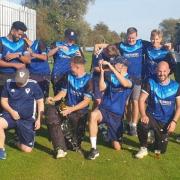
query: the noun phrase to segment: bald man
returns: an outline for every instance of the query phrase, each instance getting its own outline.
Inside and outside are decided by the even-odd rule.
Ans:
[[[169,78],[170,69],[168,63],[163,61],[158,64],[156,72],[156,76],[154,79],[150,79],[142,85],[142,90],[139,101],[139,105],[141,116],[141,120],[138,126],[138,136],[140,143],[140,148],[139,152],[134,156],[139,159],[140,159],[147,155],[148,155],[147,144],[148,131],[151,129],[154,131],[155,137],[155,143],[154,145],[155,149],[155,153],[159,156],[160,153],[165,153],[167,148],[168,141],[168,137],[169,133],[171,133],[175,130],[178,119],[180,116],[180,85],[175,81]]]

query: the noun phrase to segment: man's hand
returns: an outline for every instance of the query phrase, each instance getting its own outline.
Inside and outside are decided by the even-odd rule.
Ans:
[[[59,51],[60,50],[63,49],[64,51],[68,51],[70,49],[66,46],[58,46]]]
[[[61,110],[61,114],[64,116],[68,116],[67,115],[72,113],[73,111],[73,107],[66,106],[66,109],[62,111]]]
[[[10,113],[13,119],[15,120],[19,120],[20,118],[20,117],[17,111],[13,110],[10,112]]]
[[[19,58],[19,54],[17,53],[10,53],[6,55],[5,58],[6,61],[11,61],[12,59]]]
[[[25,64],[21,63],[15,63],[14,62],[13,67],[17,69],[25,68]]]
[[[174,131],[176,127],[176,123],[173,121],[172,120],[168,126],[167,131],[168,129],[168,133],[170,133],[174,132]]]
[[[143,115],[141,118],[141,122],[145,123],[143,124],[148,124],[149,120],[149,119],[147,115]]]
[[[35,121],[35,130],[36,130],[40,129],[41,125],[41,123],[39,119]]]
[[[46,103],[49,104],[53,105],[55,102],[53,97],[49,97],[47,98],[46,99]]]
[[[172,43],[165,43],[164,45],[167,50],[171,51],[172,49]]]

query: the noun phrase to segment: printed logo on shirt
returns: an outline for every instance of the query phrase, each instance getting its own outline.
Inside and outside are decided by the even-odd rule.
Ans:
[[[25,90],[28,95],[30,91],[30,88],[26,88]]]
[[[24,77],[25,73],[24,72],[20,72],[20,76],[21,78]]]
[[[15,92],[15,89],[11,89],[11,92]]]

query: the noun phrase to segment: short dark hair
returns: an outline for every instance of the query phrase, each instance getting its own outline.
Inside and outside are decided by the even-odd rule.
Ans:
[[[85,61],[84,57],[80,56],[75,56],[71,58],[71,62],[75,64],[85,64],[86,63],[86,59]]]
[[[20,30],[24,31],[23,32],[27,31],[27,27],[26,26],[23,22],[19,21],[15,21],[15,23],[14,21],[11,27],[11,29]]]
[[[127,29],[127,36],[129,34],[136,33],[137,35],[137,29],[135,27],[131,27]]]
[[[111,57],[115,57],[119,55],[120,54],[118,49],[117,49],[116,45],[108,45],[104,50],[106,54],[107,52],[107,55]]]

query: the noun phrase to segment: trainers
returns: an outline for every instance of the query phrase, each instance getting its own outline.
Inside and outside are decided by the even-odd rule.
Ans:
[[[99,153],[97,149],[91,148],[90,153],[89,151],[88,159],[92,160],[96,159],[97,156],[98,158],[99,154]]]
[[[65,157],[67,154],[68,153],[62,150],[63,149],[59,149],[57,150],[56,159]]]
[[[180,136],[176,138],[176,142],[180,143]]]
[[[137,136],[137,126],[130,126],[130,135],[133,136]]]
[[[6,154],[5,149],[4,151],[1,147],[0,152],[0,158],[1,160],[5,160],[6,158]]]
[[[135,156],[136,158],[141,159],[149,154],[148,153],[148,152],[146,147],[141,147],[139,151]]]

